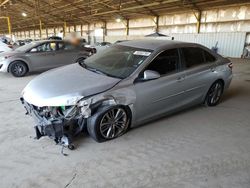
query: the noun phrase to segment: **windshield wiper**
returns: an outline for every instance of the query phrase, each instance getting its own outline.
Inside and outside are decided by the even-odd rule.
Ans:
[[[107,77],[107,74],[97,69],[90,67],[86,67],[86,69],[99,74],[106,75]]]
[[[99,70],[94,68],[90,67],[83,62],[79,62],[79,65],[86,69],[99,74],[106,75],[108,75]]]
[[[97,69],[91,67],[87,65],[83,62],[79,62],[79,65],[88,70],[96,73],[111,77],[115,78],[122,79],[121,77],[115,76],[101,71]]]

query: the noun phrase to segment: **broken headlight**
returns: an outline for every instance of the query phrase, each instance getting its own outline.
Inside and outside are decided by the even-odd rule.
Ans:
[[[107,97],[97,95],[86,99],[80,100],[78,103],[78,107],[79,107],[81,111],[81,115],[85,118],[89,118],[87,117],[91,116],[92,110],[94,110],[100,106],[103,105],[113,105],[117,103],[113,97]]]

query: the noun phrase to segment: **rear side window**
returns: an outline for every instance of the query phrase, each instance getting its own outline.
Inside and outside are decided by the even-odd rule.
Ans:
[[[190,68],[201,64],[205,62],[204,56],[203,53],[203,49],[195,47],[189,47],[187,48],[182,48],[182,54],[183,54],[187,69],[188,68]]]
[[[76,47],[71,44],[66,42],[66,43],[63,42],[59,42],[58,45],[58,50],[71,50],[76,49],[74,48]]]
[[[185,61],[187,69],[188,68],[195,67],[195,66],[200,65],[206,63],[211,63],[216,61],[216,59],[213,55],[206,51],[201,48],[195,47],[188,47],[186,48],[182,48],[182,53],[184,57],[183,57]]]
[[[146,69],[148,70],[152,70],[157,72],[161,75],[169,74],[170,73],[175,72],[178,70],[179,62],[179,54],[177,49],[169,49],[171,50],[167,50],[159,54],[150,64]]]
[[[204,51],[205,61],[207,63],[211,62],[215,62],[216,60],[216,59],[213,55],[206,51]]]

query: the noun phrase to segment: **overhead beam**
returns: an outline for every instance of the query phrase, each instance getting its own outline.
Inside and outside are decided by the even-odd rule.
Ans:
[[[114,10],[102,12],[93,14],[90,16],[94,16],[108,14],[115,13],[125,11],[137,9],[148,7],[160,5],[166,4],[168,3],[179,2],[179,0],[164,0],[166,1],[157,2],[149,3],[141,5],[134,6],[123,8],[122,8],[119,10]]]
[[[158,16],[158,14],[156,14],[156,12],[152,10],[148,7],[144,7],[144,9],[149,11],[150,12],[152,16]],[[143,5],[143,3],[137,0],[134,1],[138,3],[136,4]]]
[[[0,5],[0,7],[4,6],[4,5],[10,1],[11,0],[4,0]]]

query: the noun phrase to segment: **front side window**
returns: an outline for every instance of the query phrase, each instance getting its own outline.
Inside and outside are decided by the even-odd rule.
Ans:
[[[122,78],[122,79],[127,77],[135,71],[150,55],[152,51],[148,50],[131,47],[127,46],[117,45],[116,46],[112,46],[88,58],[82,63],[87,69],[102,73],[112,77]]]
[[[38,46],[32,49],[31,48],[31,52],[46,52],[55,51],[56,49],[56,43],[54,42],[48,42],[50,43],[45,43]]]
[[[179,57],[178,50],[176,49],[169,49],[171,50],[167,50],[159,54],[150,64],[146,69],[147,70],[152,70],[157,72],[161,75],[164,75],[172,73],[177,71],[179,66]]]

